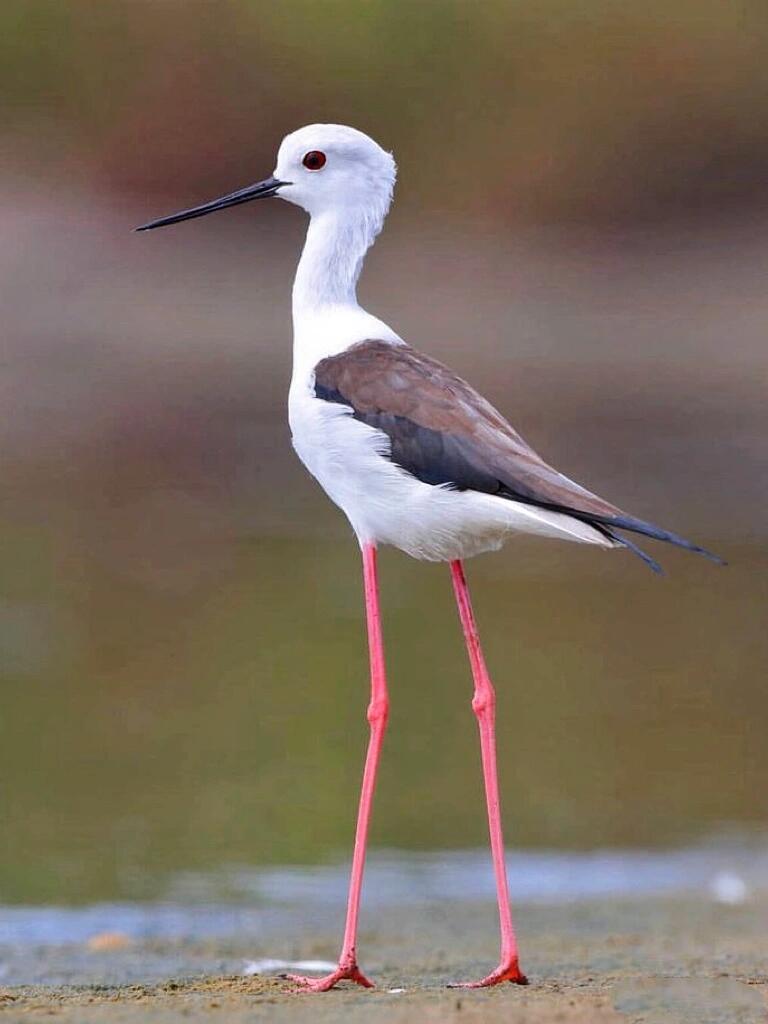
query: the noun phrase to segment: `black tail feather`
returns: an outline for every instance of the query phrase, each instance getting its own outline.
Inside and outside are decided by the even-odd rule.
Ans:
[[[688,551],[701,555],[717,565],[726,566],[728,563],[717,555],[673,532],[665,530],[653,524],[622,514],[614,516],[603,515],[524,497],[510,491],[501,491],[501,495],[507,497],[566,515],[588,524],[617,543],[629,549],[649,565],[655,572],[663,574],[660,565],[631,541],[614,531],[625,530],[677,546]]]
[[[660,564],[632,541],[617,533],[608,527],[601,527],[600,531],[608,537],[629,550],[639,557],[652,571],[660,575],[664,575],[664,571]]]
[[[664,571],[658,562],[657,562],[630,539],[617,532],[617,529],[628,530],[661,541],[669,543],[705,557],[716,564],[726,566],[727,562],[701,546],[697,545],[674,533],[662,529],[652,524],[626,516],[606,517],[594,515],[588,516],[571,512],[571,514],[592,526],[597,530],[618,544],[633,552],[657,574],[664,575]]]
[[[626,530],[677,546],[703,556],[716,564],[723,565],[727,564],[723,559],[704,548],[691,542],[675,533],[660,528],[652,524],[628,516],[600,517],[595,516],[595,520],[605,526]],[[613,536],[628,547],[626,538]]]

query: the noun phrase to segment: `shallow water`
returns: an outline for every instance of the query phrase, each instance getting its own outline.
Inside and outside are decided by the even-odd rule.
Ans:
[[[136,940],[198,940],[231,936],[267,938],[343,912],[349,865],[339,864],[320,867],[226,868],[210,874],[184,874],[173,879],[162,900],[154,902],[107,902],[77,907],[8,906],[0,908],[0,943],[12,946],[81,943],[102,932],[118,932]],[[768,838],[721,842],[667,851],[599,850],[587,853],[530,851],[507,856],[513,900],[525,903],[562,903],[608,897],[619,900],[647,896],[696,896],[703,900],[731,904],[745,903],[768,890]],[[363,904],[366,912],[417,904],[493,902],[496,894],[487,852],[479,851],[420,853],[376,852],[368,860]]]

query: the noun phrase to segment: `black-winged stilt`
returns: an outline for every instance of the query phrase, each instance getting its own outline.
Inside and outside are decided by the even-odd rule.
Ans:
[[[355,289],[366,253],[382,227],[391,202],[396,173],[394,159],[364,133],[341,125],[310,125],[287,136],[281,143],[273,176],[214,201],[144,224],[138,231],[168,225],[259,198],[279,196],[310,213],[308,233],[293,285],[294,365],[289,397],[289,417],[294,446],[305,466],[347,516],[361,545],[371,673],[371,697],[367,715],[371,730],[362,783],[342,951],[337,969],[323,978],[293,977],[305,988],[323,992],[345,978],[367,987],[372,984],[357,967],[356,935],[369,820],[388,709],[377,583],[377,546],[390,544],[419,559],[448,562],[474,681],[472,707],[478,721],[492,855],[497,888],[501,936],[500,963],[488,976],[461,985],[480,988],[504,981],[525,984],[510,910],[499,804],[494,720],[495,694],[482,653],[462,563],[469,556],[499,548],[511,532],[528,532],[611,548],[628,548],[658,572],[659,565],[618,530],[641,534],[720,560],[682,537],[632,517],[568,479],[542,460],[487,400],[442,364],[408,346],[393,330],[358,306]]]

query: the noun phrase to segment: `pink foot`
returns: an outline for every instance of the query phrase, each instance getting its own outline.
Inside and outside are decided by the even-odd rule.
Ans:
[[[345,966],[340,965],[335,971],[321,978],[289,974],[282,976],[296,983],[301,991],[323,992],[334,988],[339,981],[348,980],[366,988],[374,988],[373,983],[364,976],[355,963]]]
[[[501,964],[491,973],[479,981],[459,982],[450,984],[448,988],[480,988],[493,986],[505,981],[520,985],[528,985],[528,979],[520,970],[517,958]]]

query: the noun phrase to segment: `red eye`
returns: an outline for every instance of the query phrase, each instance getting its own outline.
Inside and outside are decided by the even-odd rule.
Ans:
[[[314,171],[320,170],[326,164],[326,157],[324,153],[320,151],[310,151],[303,156],[302,164],[308,169]]]

